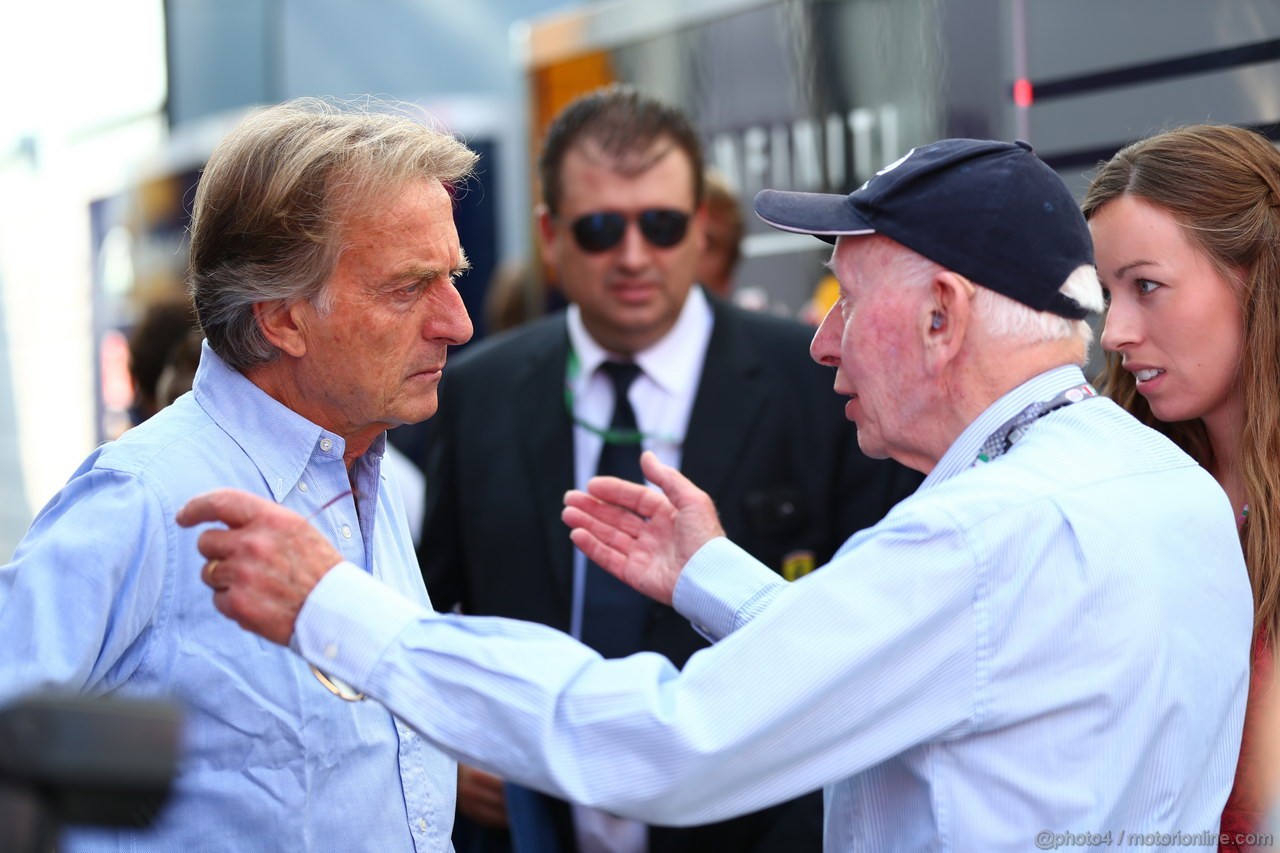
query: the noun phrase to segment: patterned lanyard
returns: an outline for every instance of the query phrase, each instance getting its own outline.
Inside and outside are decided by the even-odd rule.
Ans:
[[[983,443],[972,466],[989,463],[1005,453],[1023,436],[1038,419],[1058,409],[1097,395],[1096,390],[1087,382],[1068,389],[1049,400],[1034,402],[1015,415],[990,434]]]

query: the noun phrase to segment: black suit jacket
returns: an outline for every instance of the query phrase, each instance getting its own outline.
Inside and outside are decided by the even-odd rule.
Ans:
[[[573,429],[565,398],[566,362],[569,347],[565,317],[562,312],[474,346],[447,367],[440,389],[440,409],[427,434],[427,511],[420,556],[429,593],[436,609],[526,619],[569,630],[572,588],[572,546],[560,517],[564,492],[574,486]],[[832,390],[834,372],[813,362],[807,352],[813,329],[794,322],[747,311],[712,298],[713,329],[682,452],[682,472],[714,499],[728,537],[777,572],[788,554],[810,550],[820,567],[853,532],[873,524],[919,483],[919,476],[892,462],[870,460],[857,449],[855,429],[843,418],[842,401]],[[651,832],[651,850],[820,850],[820,801],[815,797],[787,813],[790,804],[713,827]],[[672,609],[654,603],[644,648],[664,654],[679,667],[706,642]]]

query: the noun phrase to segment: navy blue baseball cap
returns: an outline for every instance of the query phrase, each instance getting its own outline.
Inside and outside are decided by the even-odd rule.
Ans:
[[[763,190],[755,197],[755,209],[762,220],[780,230],[810,234],[833,244],[839,236],[882,234],[942,266],[1039,311],[1047,311],[1076,320],[1088,316],[1087,309],[1058,291],[1077,268],[1094,264],[1091,237],[1077,203],[1058,175],[1035,155],[1029,143],[965,139],[947,139],[913,149],[847,196]]]

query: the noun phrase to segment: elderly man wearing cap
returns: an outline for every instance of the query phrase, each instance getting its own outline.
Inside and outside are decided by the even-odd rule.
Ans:
[[[1213,846],[1238,749],[1247,680],[1250,592],[1227,499],[1197,464],[1089,388],[1081,371],[1090,334],[1083,318],[1102,303],[1085,224],[1062,182],[1023,144],[948,140],[914,150],[847,197],[767,192],[756,199],[758,214],[777,227],[832,239],[841,296],[814,338],[813,356],[831,367],[865,451],[903,461],[929,477],[879,525],[852,536],[826,569],[788,585],[722,537],[711,501],[679,473],[646,455],[645,473],[661,492],[606,477],[566,499],[573,540],[607,569],[678,610],[718,642],[677,671],[656,655],[609,660],[541,626],[433,615],[344,563],[297,516],[231,491],[204,496],[182,511],[184,524],[220,517],[233,529],[203,534],[200,549],[223,564],[242,605],[225,608],[234,618],[364,689],[440,746],[472,763],[575,800],[656,823],[710,821],[827,786],[826,847],[832,850],[1008,850],[1125,843],[1137,833],[1157,847]]]

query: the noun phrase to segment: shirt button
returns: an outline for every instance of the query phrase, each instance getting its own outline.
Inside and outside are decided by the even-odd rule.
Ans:
[[[325,656],[328,660],[332,660],[336,658],[338,653],[338,649],[337,644],[331,643],[325,646],[324,652]]]
[[[428,828],[425,819],[420,819],[419,822],[420,829],[425,832]]]
[[[331,440],[327,438],[323,438],[320,442],[320,447],[322,451],[328,452],[332,448],[333,444]]]
[[[308,492],[309,488],[305,482],[300,482],[298,485],[298,490],[304,493]]]
[[[343,537],[347,539],[350,539],[352,535],[352,531],[349,525],[344,525],[341,530]]]

